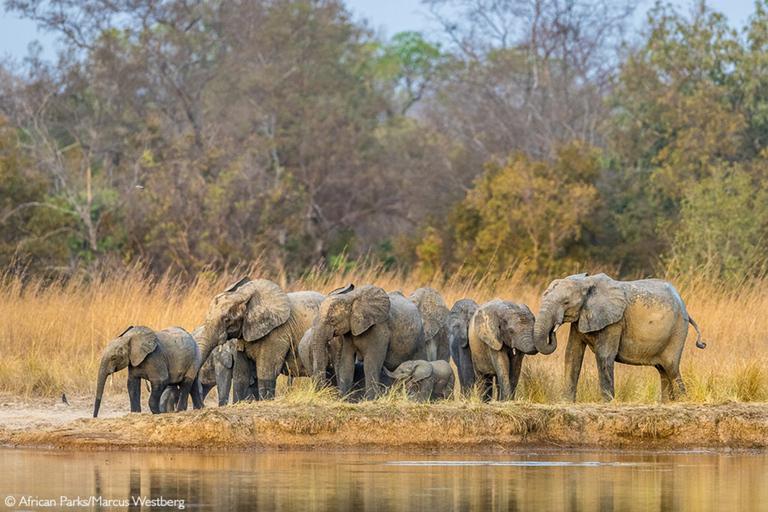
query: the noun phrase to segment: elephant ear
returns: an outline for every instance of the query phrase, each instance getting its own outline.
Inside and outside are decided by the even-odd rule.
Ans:
[[[441,295],[435,290],[428,287],[416,289],[408,298],[416,305],[420,312],[424,329],[425,339],[429,340],[435,336],[440,329],[445,325],[448,320],[450,315],[450,311],[447,307]]]
[[[235,291],[247,283],[250,282],[250,278],[247,276],[242,277],[242,278],[232,285],[228,287],[223,291],[228,292],[233,292]]]
[[[274,329],[283,324],[291,317],[292,305],[289,297],[278,285],[271,281],[263,279],[258,279],[247,283],[236,291],[235,294],[242,293],[248,297],[243,320],[242,334],[245,341],[251,342],[261,339]]]
[[[433,372],[433,368],[432,364],[426,361],[420,361],[415,367],[412,373],[411,377],[414,382],[418,382],[427,378],[431,376]]]
[[[499,321],[495,305],[486,304],[477,311],[472,319],[473,325],[474,333],[478,338],[489,346],[493,350],[498,351],[502,349],[503,344],[499,337]]]
[[[350,284],[344,287],[339,288],[335,289],[328,294],[329,295],[342,295],[354,290],[355,289],[355,285],[350,283]]]
[[[529,307],[526,304],[522,303],[521,302],[519,306],[522,311],[533,318],[534,316],[532,312]]]
[[[232,368],[234,363],[234,359],[231,351],[226,348],[226,344],[218,347],[218,349],[215,353],[215,356],[217,359],[225,368],[230,369]]]
[[[122,335],[128,339],[130,364],[135,367],[142,363],[147,356],[157,348],[157,337],[154,331],[144,326],[138,326],[133,328]]]
[[[385,291],[377,286],[367,285],[359,288],[354,292],[357,294],[353,302],[350,321],[351,331],[352,335],[357,336],[361,334],[375,324],[384,322],[388,318],[390,309],[390,301],[389,297]]]
[[[622,317],[627,306],[627,300],[623,288],[615,281],[604,274],[600,274],[590,278],[578,324],[578,330],[583,333],[595,332],[619,321]]]

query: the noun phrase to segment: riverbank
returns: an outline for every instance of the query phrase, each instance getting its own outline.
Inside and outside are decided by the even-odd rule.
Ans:
[[[479,450],[497,452],[525,447],[674,450],[768,449],[768,404],[758,403],[642,405],[562,404],[546,405],[523,402],[481,404],[469,402],[446,402],[426,405],[400,401],[353,404],[333,401],[310,404],[277,402],[244,404],[164,415],[124,414],[128,403],[116,402],[103,418],[89,418],[91,399],[69,399],[70,405],[38,400],[25,404],[0,403],[0,444],[10,447],[45,447],[80,450],[151,448],[196,449],[242,449],[399,450],[436,450],[442,452]]]

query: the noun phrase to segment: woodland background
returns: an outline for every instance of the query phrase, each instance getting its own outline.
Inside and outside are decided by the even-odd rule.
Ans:
[[[426,279],[515,271],[532,277],[591,268],[610,269],[614,277],[688,273],[734,284],[765,276],[768,247],[768,1],[759,0],[747,25],[736,30],[703,2],[693,2],[685,13],[657,2],[638,28],[632,2],[601,0],[425,0],[421,3],[445,27],[441,43],[413,31],[380,40],[369,27],[356,23],[339,0],[5,0],[6,10],[33,20],[61,37],[63,51],[50,63],[33,47],[25,60],[0,62],[0,268],[37,277],[94,276],[139,264],[151,274],[193,278],[204,272],[218,273],[256,261],[264,274],[295,281],[321,269],[347,271],[364,263]]]

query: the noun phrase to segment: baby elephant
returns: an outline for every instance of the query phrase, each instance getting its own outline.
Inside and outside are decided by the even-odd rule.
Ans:
[[[449,398],[454,388],[454,373],[449,363],[443,360],[432,361],[418,360],[405,361],[391,373],[385,366],[383,370],[392,379],[396,381],[405,381],[409,384],[409,389],[416,389],[418,398],[422,401],[427,401],[434,397]]]
[[[98,376],[96,397],[93,416],[97,417],[107,377],[112,374],[127,367],[129,372],[127,384],[131,407],[131,412],[141,412],[141,379],[149,380],[151,387],[149,406],[154,415],[160,412],[160,400],[162,392],[171,384],[180,386],[179,407],[183,411],[187,406],[187,401],[190,394],[195,408],[202,408],[202,400],[196,379],[198,370],[201,364],[201,354],[197,344],[188,332],[178,327],[172,327],[157,331],[144,326],[129,327],[129,328],[116,338],[110,341],[102,357]]]

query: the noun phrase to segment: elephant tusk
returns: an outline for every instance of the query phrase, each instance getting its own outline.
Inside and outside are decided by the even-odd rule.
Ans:
[[[553,332],[556,333],[559,328],[562,325],[559,323],[555,325],[553,329]]]

